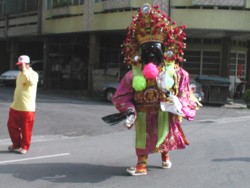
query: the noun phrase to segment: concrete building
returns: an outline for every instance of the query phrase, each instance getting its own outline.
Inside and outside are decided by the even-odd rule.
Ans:
[[[137,9],[144,3],[159,4],[162,10],[170,16],[176,21],[178,25],[186,24],[187,42],[187,48],[185,52],[186,62],[182,65],[190,73],[192,77],[199,75],[206,75],[226,77],[231,79],[231,93],[235,93],[235,84],[239,78],[244,78],[249,81],[250,47],[250,0],[129,0],[17,0],[0,0],[0,52],[1,56],[0,69],[0,73],[4,72],[5,70],[15,68],[15,63],[18,56],[22,54],[30,55],[31,59],[36,60],[43,60],[44,76],[44,89],[53,89],[86,90],[91,91],[95,83],[93,77],[95,70],[104,70],[111,66],[116,67],[123,66],[122,57],[120,53],[120,46],[125,36],[127,27],[136,13]]]

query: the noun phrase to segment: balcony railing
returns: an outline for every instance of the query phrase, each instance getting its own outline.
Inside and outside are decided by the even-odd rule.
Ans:
[[[75,5],[79,5],[84,4],[84,0],[56,0],[58,1],[51,0],[47,0],[47,9],[59,8],[69,6]]]
[[[192,4],[194,5],[205,6],[221,6],[238,7],[244,7],[245,3],[245,0],[208,0],[210,1],[206,0],[192,0]]]
[[[103,1],[103,8],[104,12],[106,10],[111,10],[125,8],[129,8],[130,6],[130,1],[132,0],[124,0],[120,1],[116,0],[111,0],[107,1]]]

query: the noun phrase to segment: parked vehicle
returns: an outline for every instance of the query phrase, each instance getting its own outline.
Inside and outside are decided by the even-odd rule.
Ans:
[[[16,82],[16,79],[20,70],[8,70],[0,75],[0,83],[1,83],[6,86],[15,86]],[[39,80],[38,85],[41,86],[43,85],[43,62],[40,60],[36,60],[38,61],[33,61],[31,62],[31,66],[39,75]]]
[[[119,84],[118,82],[113,82],[111,83],[106,83],[104,84],[96,90],[97,95],[104,97],[107,101],[111,102],[112,98],[116,91],[116,89]]]
[[[14,86],[19,72],[21,71],[18,70],[9,70],[5,72],[0,75],[0,81],[3,85],[8,86]]]
[[[111,100],[114,94],[119,83],[117,82],[114,82],[110,83],[106,83],[101,86],[96,92],[101,96],[103,96],[107,101],[111,102]],[[193,91],[194,95],[198,100],[198,101],[202,101],[204,98],[204,93],[203,93],[201,84],[197,82],[193,79],[190,79],[190,89]]]

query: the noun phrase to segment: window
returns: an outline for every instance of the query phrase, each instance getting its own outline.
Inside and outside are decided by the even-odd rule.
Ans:
[[[10,0],[8,1],[2,1],[1,3],[2,7],[3,5],[5,6],[1,8],[3,9],[4,7],[5,14],[14,14],[26,12],[33,11],[38,9],[38,2],[33,0],[21,0],[23,1],[18,0],[14,0],[10,1]]]
[[[193,38],[192,41],[193,44],[201,44],[202,42],[203,41],[199,38]]]
[[[220,73],[220,52],[216,51],[203,51],[202,60],[202,74],[205,75],[219,75]]]
[[[5,8],[4,10],[5,6],[5,2],[2,0],[0,0],[0,16],[3,16],[5,13]]]
[[[213,42],[213,40],[211,39],[205,38],[207,39],[203,39],[203,44],[212,44]]]
[[[218,51],[208,51],[198,50],[196,51],[186,51],[185,53],[185,57],[187,61],[183,63],[183,67],[192,75],[202,75],[200,74],[207,75],[219,75],[220,73],[220,59],[221,53]]]
[[[246,52],[231,52],[230,55],[230,67],[229,74],[232,76],[239,76],[237,77],[242,78],[246,77]]]
[[[72,4],[75,5],[77,5],[84,4],[84,0],[72,0]]]
[[[214,45],[221,45],[222,44],[222,40],[220,39],[214,39],[213,42]]]
[[[183,65],[184,69],[186,69],[189,73],[190,74],[196,75],[200,75],[200,65],[201,59],[200,61],[201,52],[199,51],[186,51],[185,53],[185,57],[187,61],[182,63],[184,64]]]
[[[84,0],[48,0],[47,3],[47,5],[48,9],[62,7],[72,5],[79,5],[84,4]]]

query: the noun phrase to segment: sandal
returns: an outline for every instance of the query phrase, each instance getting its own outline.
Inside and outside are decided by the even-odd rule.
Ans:
[[[147,175],[147,169],[140,169],[140,170],[133,167],[131,167],[127,169],[127,171],[130,175],[135,176],[143,175]]]

